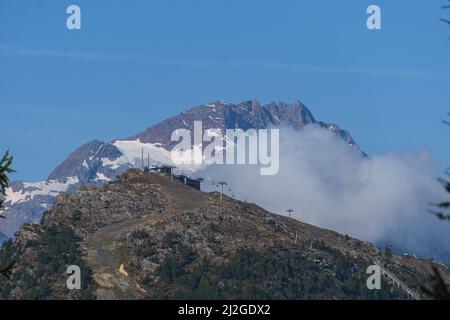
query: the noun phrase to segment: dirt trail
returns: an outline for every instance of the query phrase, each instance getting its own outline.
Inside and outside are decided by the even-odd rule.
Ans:
[[[126,270],[127,258],[129,255],[129,249],[123,247],[123,239],[130,230],[137,229],[143,225],[148,224],[157,224],[158,222],[171,216],[179,214],[186,210],[194,210],[205,206],[207,202],[207,195],[189,187],[177,181],[170,182],[170,179],[157,176],[154,182],[159,183],[161,187],[161,191],[168,199],[168,204],[166,210],[159,212],[156,211],[138,218],[130,219],[109,225],[98,230],[89,236],[84,243],[84,248],[87,253],[86,259],[89,266],[94,273],[93,277],[98,285],[97,296],[101,299],[137,299],[141,298],[145,295],[145,291],[131,278],[126,275]]]

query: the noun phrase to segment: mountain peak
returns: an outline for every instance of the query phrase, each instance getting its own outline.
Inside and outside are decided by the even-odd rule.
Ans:
[[[246,130],[251,129],[264,129],[271,127],[289,126],[298,131],[308,124],[316,124],[328,129],[328,124],[317,122],[311,112],[302,102],[298,100],[292,103],[280,102],[273,102],[263,105],[257,99],[243,101],[237,104],[231,103],[226,103],[221,100],[193,107],[175,116],[169,118],[139,133],[129,137],[125,140],[138,140],[143,143],[160,143],[167,149],[171,149],[175,143],[170,140],[171,133],[179,128],[192,130],[194,121],[202,121],[204,130],[215,128],[223,130],[237,128]],[[349,132],[335,132],[350,144],[357,145],[348,133]]]

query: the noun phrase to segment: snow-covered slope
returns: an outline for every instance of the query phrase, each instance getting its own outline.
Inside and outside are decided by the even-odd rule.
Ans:
[[[116,162],[111,163],[111,165],[116,166],[123,162],[134,164],[135,167],[147,166],[149,164],[146,162],[150,161],[150,164],[171,164],[170,152],[162,147],[161,144],[155,143],[141,143],[139,139],[134,140],[116,140],[113,144],[122,154],[123,156],[117,159]],[[142,155],[144,155],[144,162],[142,165]]]
[[[82,185],[78,177],[73,176],[71,177],[49,180],[34,183],[20,182],[15,182],[11,183],[10,187],[6,189],[6,198],[4,203],[5,211],[1,213],[8,217],[0,222],[0,233],[4,234],[9,237],[13,236],[14,232],[24,223],[36,222],[40,222],[42,213],[50,208],[56,196],[63,192],[72,192]]]
[[[7,188],[6,191],[6,197],[5,208],[7,209],[12,206],[19,203],[32,200],[38,196],[57,196],[59,193],[68,191],[71,185],[75,185],[79,183],[78,177],[67,177],[69,178],[58,180],[48,180],[35,183],[31,183],[25,182],[21,183],[20,188],[15,191],[13,187]]]

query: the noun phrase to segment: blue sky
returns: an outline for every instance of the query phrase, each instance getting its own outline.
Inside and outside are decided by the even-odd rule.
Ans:
[[[440,9],[446,0],[400,0],[392,1],[370,0],[275,1],[197,0],[190,1],[110,0],[59,1],[49,0],[0,0],[0,101],[2,135],[0,139],[0,150],[10,148],[15,157],[15,166],[18,171],[12,179],[41,180],[75,148],[91,139],[110,140],[129,136],[191,106],[222,99],[232,103],[255,98],[263,102],[301,100],[309,107],[317,119],[338,124],[350,131],[360,146],[369,154],[429,149],[442,166],[450,164],[449,129],[440,122],[450,110],[450,28],[438,20],[447,13]],[[71,4],[80,5],[82,12],[82,31],[69,31],[66,27],[66,7]],[[366,28],[366,9],[370,3],[380,5],[382,12],[382,30],[371,31]]]

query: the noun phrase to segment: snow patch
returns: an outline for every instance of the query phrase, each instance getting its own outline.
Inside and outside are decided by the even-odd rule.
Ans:
[[[172,164],[170,152],[160,146],[162,144],[141,143],[139,139],[133,141],[125,140],[116,140],[113,144],[124,156],[128,163],[132,164],[136,167],[142,166],[142,150],[144,150],[144,164],[146,164],[148,154],[150,157],[151,161],[160,163],[161,164]]]
[[[94,180],[101,181],[110,181],[113,180],[107,177],[102,173],[97,172],[96,175],[96,179]]]
[[[208,116],[210,120],[211,120],[217,124],[221,124],[210,115]]]
[[[32,200],[35,197],[40,195],[45,196],[52,196],[56,197],[58,195],[62,192],[66,192],[70,186],[79,183],[79,178],[74,176],[72,177],[68,177],[64,183],[60,180],[52,180],[44,181],[33,183],[24,182],[23,187],[18,191],[14,192],[12,188],[6,188],[6,199],[5,203],[8,203],[9,206],[26,201]]]
[[[205,131],[205,135],[209,137],[221,137],[222,133],[222,131],[217,129],[208,129]]]
[[[130,163],[127,158],[123,155],[118,158],[114,160],[110,160],[109,158],[101,158],[103,168],[104,167],[109,167],[114,170],[117,169],[123,165],[129,165]]]

